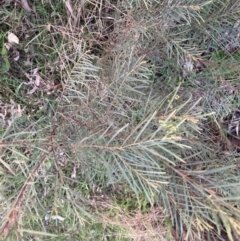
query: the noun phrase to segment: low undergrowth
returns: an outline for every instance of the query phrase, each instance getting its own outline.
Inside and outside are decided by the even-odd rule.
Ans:
[[[240,3],[228,1],[169,0],[99,1],[11,1],[3,1],[0,13],[0,88],[0,237],[4,240],[159,240],[167,241],[180,240],[238,240],[240,235],[239,222],[240,217],[239,202],[239,101],[239,32],[239,17]]]

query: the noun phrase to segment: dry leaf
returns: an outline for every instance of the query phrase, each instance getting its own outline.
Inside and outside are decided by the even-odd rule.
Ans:
[[[38,72],[39,68],[35,68],[30,71],[32,75],[36,75]]]
[[[39,74],[38,75],[39,68],[34,68],[31,72],[31,77],[36,79],[35,80],[34,82],[37,87],[40,85],[41,78]]]
[[[19,51],[15,50],[13,51],[14,55],[14,60],[17,61],[19,60],[20,56],[20,55]]]
[[[9,50],[11,50],[9,49],[13,46],[9,43],[5,43],[4,45],[8,51]]]
[[[17,36],[14,34],[10,32],[9,34],[8,32],[8,37],[7,38],[9,43],[18,44],[19,44],[19,40]]]
[[[32,85],[33,87],[32,89],[27,92],[27,94],[31,95],[32,94],[38,90],[38,86],[39,87],[42,80],[41,76],[38,74],[39,68],[35,68],[30,71],[30,74],[26,73],[25,72],[25,76],[29,79],[29,82],[22,82],[26,85]]]
[[[56,220],[63,221],[65,220],[65,218],[58,215],[52,215],[51,218],[52,220]]]
[[[70,0],[65,0],[67,1],[64,1],[66,7],[70,13],[73,18],[75,19],[75,17],[73,13],[73,10],[71,5]]]
[[[69,0],[66,0],[65,3],[66,7],[70,13],[72,16],[73,14],[73,10],[71,4]]]
[[[27,1],[28,0],[21,0],[22,5],[23,7],[27,12],[31,12],[32,10],[29,5]]]
[[[40,75],[36,74],[35,77],[35,85],[38,86],[40,85],[41,78]]]
[[[28,95],[32,95],[35,91],[36,93],[37,88],[38,90],[37,86],[34,86],[31,91],[30,89],[27,93]]]
[[[49,33],[51,30],[51,24],[49,24],[51,23],[47,24],[46,29]]]

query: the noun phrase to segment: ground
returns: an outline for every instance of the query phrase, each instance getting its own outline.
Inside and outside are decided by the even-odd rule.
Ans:
[[[239,97],[240,25],[239,15],[240,2],[216,0],[202,2],[197,0],[144,0],[122,1],[107,0],[61,1],[22,1],[2,0],[0,14],[0,197],[0,237],[4,240],[153,240],[169,241],[178,240],[240,240],[239,220],[240,216],[239,199],[240,101]]]

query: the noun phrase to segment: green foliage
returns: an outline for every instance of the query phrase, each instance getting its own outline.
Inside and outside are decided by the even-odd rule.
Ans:
[[[0,61],[4,75],[0,77],[1,116],[0,123],[0,236],[8,240],[172,240],[236,240],[240,237],[240,231],[238,151],[230,142],[226,117],[239,107],[239,15],[240,5],[238,1],[163,0],[93,1],[28,1],[22,1],[16,4],[12,1],[5,2],[0,12],[0,25],[3,32],[0,36]],[[19,45],[13,46],[7,50],[5,46],[5,35],[10,31],[19,37]],[[239,121],[234,119],[237,134]],[[17,53],[20,60],[13,56]]]
[[[0,68],[1,73],[3,73],[8,72],[10,68],[10,64],[8,58],[8,52],[5,46],[4,45],[4,36],[0,31],[0,49],[1,63],[0,61],[1,65],[1,70]]]

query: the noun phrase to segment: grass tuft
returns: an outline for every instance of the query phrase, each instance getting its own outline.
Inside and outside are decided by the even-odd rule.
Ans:
[[[200,241],[205,240],[238,240],[240,236],[239,185],[239,85],[239,18],[240,2],[213,0],[205,2],[194,0],[177,0],[87,1],[2,1],[0,13],[0,206],[0,237],[4,240],[130,240],[138,241],[147,240],[173,241],[178,240]]]

